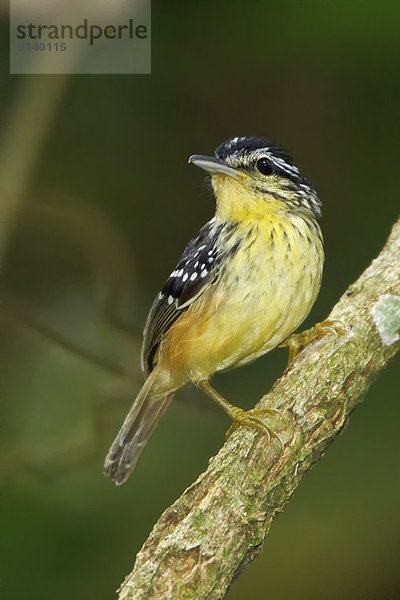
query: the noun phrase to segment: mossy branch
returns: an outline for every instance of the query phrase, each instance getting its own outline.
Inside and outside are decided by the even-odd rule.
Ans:
[[[268,394],[261,399],[257,407],[278,407],[289,420],[280,423],[279,432],[286,446],[283,455],[276,440],[268,444],[263,436],[245,427],[239,428],[210,462],[208,468],[160,518],[138,555],[132,572],[121,586],[119,600],[181,599],[212,600],[223,598],[235,578],[259,554],[274,516],[282,510],[305,473],[320,458],[327,447],[338,434],[374,379],[400,348],[400,219],[395,226],[381,254],[341,298],[328,318],[340,320],[354,332],[354,336],[327,336],[305,348]]]

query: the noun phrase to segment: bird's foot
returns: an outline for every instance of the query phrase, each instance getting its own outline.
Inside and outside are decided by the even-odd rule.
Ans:
[[[241,424],[253,428],[267,436],[269,442],[273,436],[279,441],[283,453],[284,445],[279,435],[268,425],[264,419],[265,416],[278,415],[282,416],[281,412],[275,408],[251,409],[246,411],[229,403],[211,386],[207,380],[197,382],[197,386],[201,389],[219,405],[228,415],[233,420],[233,424],[227,432],[226,437],[228,438]]]
[[[288,367],[292,363],[302,347],[327,335],[354,336],[354,333],[349,329],[339,320],[325,320],[325,321],[318,323],[308,330],[305,331],[298,334],[293,334],[281,343],[278,347],[289,347]]]
[[[250,427],[266,435],[269,442],[273,436],[279,441],[282,453],[284,450],[284,445],[282,440],[278,434],[267,424],[264,418],[273,414],[283,414],[277,409],[272,408],[258,409],[251,409],[246,411],[238,407],[232,406],[229,415],[232,419],[233,423],[226,434],[227,440],[237,428],[242,425]]]

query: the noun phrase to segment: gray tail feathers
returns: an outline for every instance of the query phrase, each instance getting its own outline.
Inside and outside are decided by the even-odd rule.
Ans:
[[[171,402],[173,395],[170,391],[163,392],[157,384],[156,374],[154,370],[145,382],[110,449],[106,458],[104,468],[106,474],[112,478],[117,485],[123,484],[133,471],[144,448],[152,433]]]

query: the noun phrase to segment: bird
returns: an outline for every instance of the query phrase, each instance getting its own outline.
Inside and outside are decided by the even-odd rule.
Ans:
[[[320,289],[324,259],[323,239],[320,224],[322,204],[311,184],[301,173],[286,150],[267,137],[232,137],[219,145],[213,156],[191,155],[188,162],[206,171],[211,182],[216,202],[215,215],[187,245],[177,265],[154,300],[144,330],[141,360],[145,381],[105,460],[105,472],[118,486],[126,481],[134,469],[146,443],[168,407],[175,392],[186,384],[192,383],[217,402],[233,420],[232,431],[239,426],[246,426],[278,439],[283,448],[281,439],[268,424],[267,416],[278,409],[245,410],[232,405],[211,386],[210,379],[215,373],[248,364],[278,346],[287,345],[292,359],[300,346],[336,327],[330,322],[312,328],[309,334],[292,334],[309,314]]]

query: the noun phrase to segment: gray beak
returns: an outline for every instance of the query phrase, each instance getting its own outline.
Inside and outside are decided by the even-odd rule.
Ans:
[[[209,173],[213,175],[220,174],[227,175],[239,179],[240,177],[240,172],[226,164],[223,160],[214,157],[199,155],[192,155],[187,161],[205,170]]]

